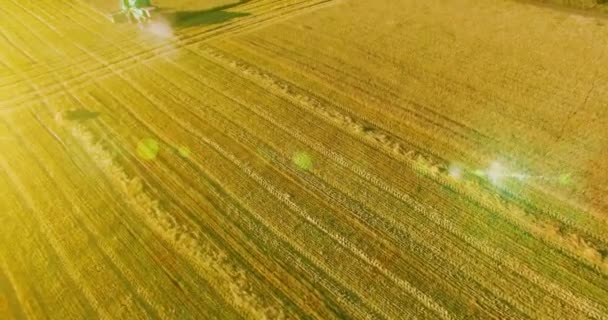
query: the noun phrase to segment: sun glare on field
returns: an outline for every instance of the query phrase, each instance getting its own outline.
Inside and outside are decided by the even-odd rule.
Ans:
[[[175,33],[169,21],[160,17],[156,19],[140,25],[139,38],[143,43],[145,43],[158,46],[162,46],[172,50],[177,48],[173,42],[174,37]]]
[[[373,0],[0,0],[0,319],[309,319],[313,320],[366,319],[476,320],[510,319],[608,320],[608,68],[608,0]],[[585,3],[587,10],[566,9],[565,3]]]
[[[544,176],[531,176],[525,173],[511,170],[506,167],[502,162],[496,160],[491,162],[486,169],[477,169],[471,172],[474,175],[486,179],[494,185],[499,187],[503,186],[506,180],[515,180],[521,182],[525,181],[532,177],[541,178]]]
[[[299,151],[294,154],[293,158],[293,162],[299,169],[304,170],[308,170],[312,169],[313,163],[312,157],[307,153],[302,151]]]
[[[144,138],[138,142],[137,147],[137,153],[139,157],[145,160],[151,160],[155,159],[159,151],[160,147],[158,141],[152,138]]]
[[[180,146],[177,150],[179,155],[184,158],[189,158],[191,154],[191,152],[189,148],[185,146]]]
[[[564,185],[568,185],[571,184],[572,180],[572,176],[569,174],[561,174],[558,179],[560,184]]]
[[[156,20],[158,21],[153,21],[146,25],[145,25],[143,30],[147,33],[152,35],[160,39],[167,39],[173,37],[173,31],[171,27],[167,21],[161,20]]]
[[[453,164],[449,166],[448,171],[449,176],[455,179],[459,179],[462,178],[463,170],[461,166],[454,164]]]
[[[499,162],[496,161],[491,163],[489,167],[486,171],[486,175],[487,177],[493,184],[498,185],[500,184],[506,175],[506,171],[503,165]]]

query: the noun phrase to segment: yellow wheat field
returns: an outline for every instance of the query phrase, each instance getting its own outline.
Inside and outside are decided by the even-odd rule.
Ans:
[[[118,0],[5,0],[0,5],[0,319],[608,319],[608,68],[608,20],[591,0],[566,3],[598,10],[584,11],[522,1],[494,0],[363,1],[351,0],[159,0],[157,16],[148,24],[114,24],[107,18]]]

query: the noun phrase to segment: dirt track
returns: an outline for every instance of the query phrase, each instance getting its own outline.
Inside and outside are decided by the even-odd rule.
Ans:
[[[185,1],[145,28],[109,22],[105,15],[109,3],[84,4],[79,1],[8,1],[0,9],[0,318],[190,318],[199,319],[274,318],[577,319],[608,319],[608,75],[608,26],[604,19],[517,2],[458,0],[442,1],[256,0],[209,11],[195,1]]]

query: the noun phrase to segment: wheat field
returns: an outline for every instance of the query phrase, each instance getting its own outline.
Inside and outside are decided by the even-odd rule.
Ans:
[[[491,0],[254,0],[250,1],[208,0],[155,1],[161,13],[145,25],[111,23],[107,15],[118,6],[111,0],[5,0],[0,8],[0,319],[608,319],[608,68],[608,18],[594,11],[567,10],[523,1]]]

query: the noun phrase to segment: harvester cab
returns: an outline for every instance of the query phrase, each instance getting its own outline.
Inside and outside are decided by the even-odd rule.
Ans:
[[[111,15],[111,20],[115,23],[129,22],[132,23],[143,23],[149,21],[152,16],[152,12],[157,9],[152,5],[150,0],[120,0],[120,8],[121,10]]]

